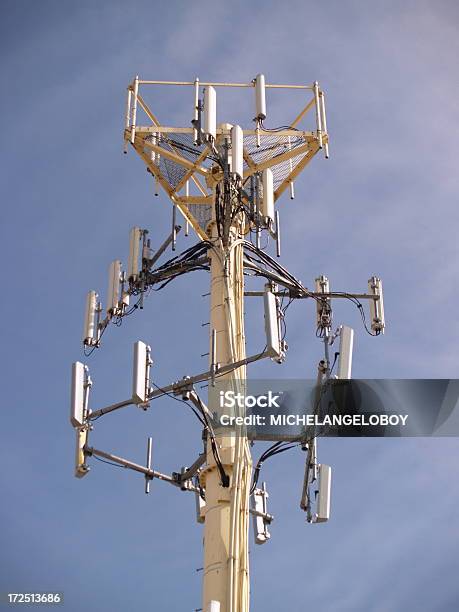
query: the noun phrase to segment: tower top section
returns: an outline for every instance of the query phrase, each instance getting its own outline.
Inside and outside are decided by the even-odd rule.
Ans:
[[[311,85],[283,85],[266,83],[264,75],[259,74],[249,83],[202,82],[197,78],[190,82],[142,80],[138,76],[128,85],[124,136],[126,153],[129,142],[144,161],[148,170],[202,239],[207,239],[206,229],[211,218],[214,188],[224,170],[220,161],[218,143],[224,141],[231,148],[231,125],[217,123],[218,95],[223,88],[238,88],[252,94],[252,112],[247,115],[248,122],[255,124],[249,129],[241,129],[242,141],[242,186],[248,188],[251,180],[261,177],[263,171],[269,168],[273,175],[274,202],[288,188],[317,152],[322,149],[328,158],[328,138],[325,109],[325,96],[317,81]],[[165,125],[155,113],[154,96],[160,87],[178,86],[189,91],[189,103],[190,113],[188,126]],[[288,125],[268,127],[264,124],[269,116],[269,94],[272,89],[304,94],[304,104]]]

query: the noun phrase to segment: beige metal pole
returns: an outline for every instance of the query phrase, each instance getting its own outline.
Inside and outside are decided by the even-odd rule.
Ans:
[[[203,612],[207,612],[211,601],[220,602],[220,612],[249,612],[248,534],[249,492],[251,472],[251,460],[246,437],[218,436],[217,441],[223,466],[230,479],[230,488],[223,488],[220,483],[220,475],[208,443],[207,463],[201,477],[206,490],[206,502],[204,540]],[[212,238],[215,248],[211,251],[210,330],[216,330],[216,361],[222,365],[245,358],[245,345],[243,307],[243,297],[244,293],[242,244],[237,242],[242,228],[233,225],[229,247],[225,249],[217,235],[215,219],[212,224]],[[223,377],[237,387],[245,378],[245,366]],[[210,388],[209,407],[212,411],[217,410],[214,399]]]

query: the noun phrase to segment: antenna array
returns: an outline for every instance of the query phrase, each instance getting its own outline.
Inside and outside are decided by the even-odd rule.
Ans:
[[[281,252],[279,212],[274,206],[287,188],[292,199],[295,195],[294,181],[319,150],[328,158],[329,148],[324,93],[317,82],[310,85],[269,85],[261,73],[248,83],[174,82],[140,80],[137,76],[128,88],[124,131],[125,153],[130,145],[144,162],[154,181],[155,196],[161,187],[172,203],[171,232],[155,251],[147,229],[132,227],[129,237],[129,256],[125,273],[119,259],[110,264],[105,312],[94,289],[87,294],[82,343],[88,355],[101,346],[101,339],[110,323],[118,323],[126,316],[144,307],[144,299],[151,288],[161,289],[179,276],[203,269],[211,273],[211,311],[208,370],[163,385],[151,384],[152,349],[142,340],[134,345],[131,395],[126,399],[94,410],[88,406],[92,383],[87,366],[80,362],[73,363],[70,421],[76,432],[76,477],[87,475],[91,456],[104,458],[144,475],[146,494],[155,478],[195,495],[197,521],[205,526],[203,610],[245,611],[249,610],[247,515],[252,514],[256,545],[268,542],[273,516],[268,513],[266,484],[256,486],[263,461],[298,444],[278,440],[262,454],[253,471],[249,447],[242,431],[235,437],[215,435],[212,391],[216,378],[226,379],[237,388],[243,387],[246,365],[267,358],[280,364],[285,360],[288,346],[280,330],[286,313],[281,300],[310,299],[316,303],[316,336],[323,342],[324,353],[317,365],[317,402],[328,380],[334,377],[347,379],[351,377],[354,330],[342,324],[333,332],[333,300],[346,298],[359,308],[366,329],[372,336],[384,333],[385,325],[381,279],[371,276],[366,294],[331,291],[328,277],[318,276],[311,292],[261,246],[261,237],[274,241],[277,258]],[[134,404],[147,411],[152,401],[169,394],[188,403],[201,423],[203,448],[197,459],[168,476],[152,468],[152,438],[148,438],[145,466],[90,446],[89,435],[97,418]],[[330,514],[331,468],[317,461],[317,438],[304,438],[300,446],[306,453],[305,473],[300,505],[310,523],[326,522]],[[144,98],[145,90],[173,86],[192,88],[191,127],[163,126]],[[238,125],[217,123],[217,89],[234,88],[253,91],[253,126],[248,130]],[[306,104],[287,126],[267,128],[267,95],[271,89],[296,90],[307,95]],[[266,347],[255,355],[245,356],[243,297],[263,297]],[[181,226],[177,224],[177,213],[184,217],[186,237],[191,226],[199,238],[198,242],[160,265],[160,260],[169,247],[175,252]],[[263,289],[249,290],[244,287],[244,275],[264,279]],[[194,387],[203,381],[210,382],[209,408]],[[335,342],[339,343],[337,376],[329,354]],[[361,300],[369,300],[371,328],[367,328]]]

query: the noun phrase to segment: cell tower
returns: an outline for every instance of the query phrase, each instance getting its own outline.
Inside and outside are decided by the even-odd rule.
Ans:
[[[370,300],[371,335],[383,334],[385,325],[381,279],[372,276],[368,282],[369,293],[332,292],[326,276],[316,277],[314,291],[308,289],[261,247],[261,236],[272,239],[276,256],[280,257],[280,219],[275,204],[285,191],[295,198],[294,180],[320,150],[328,159],[329,149],[324,93],[316,81],[311,85],[278,85],[266,83],[262,73],[249,83],[174,82],[142,80],[137,76],[128,87],[124,135],[125,153],[131,145],[152,175],[157,195],[161,187],[172,202],[171,234],[153,251],[149,231],[138,227],[131,228],[127,270],[123,272],[120,260],[111,263],[105,312],[95,290],[88,293],[84,323],[83,344],[88,353],[99,347],[106,328],[143,305],[144,298],[150,287],[163,287],[178,276],[202,269],[210,272],[210,309],[209,368],[204,372],[187,374],[177,381],[160,386],[152,382],[152,349],[141,340],[134,345],[132,395],[123,401],[97,409],[89,408],[89,396],[92,383],[87,366],[77,361],[72,368],[71,423],[76,431],[76,477],[87,475],[91,456],[104,458],[144,475],[146,494],[154,477],[196,496],[197,522],[204,524],[203,612],[248,612],[250,592],[248,553],[249,517],[253,520],[255,543],[264,544],[271,538],[268,528],[274,518],[268,513],[266,484],[257,486],[261,467],[265,460],[295,445],[278,440],[262,454],[253,470],[250,448],[243,429],[223,434],[215,432],[213,390],[217,378],[237,390],[243,388],[248,364],[265,358],[282,364],[288,348],[279,330],[285,311],[281,304],[282,297],[315,301],[318,337],[323,341],[324,353],[317,367],[318,390],[333,376],[329,351],[334,342],[339,341],[337,378],[350,379],[354,331],[345,325],[332,332],[332,300],[347,299],[357,305],[366,324],[361,299]],[[190,466],[168,475],[152,468],[152,439],[148,437],[146,465],[141,465],[91,446],[89,438],[95,419],[133,404],[146,410],[152,401],[167,394],[189,404],[203,427],[203,450]],[[331,467],[318,463],[316,437],[309,437],[296,444],[306,451],[306,464],[300,505],[310,523],[328,521],[330,510]],[[173,86],[191,91],[189,127],[163,126],[146,101],[147,92]],[[284,127],[267,127],[267,94],[274,89],[305,94],[305,107]],[[246,356],[243,297],[262,297],[267,346],[258,354]],[[241,95],[251,93],[247,113],[250,129],[227,123],[217,124],[217,89],[242,88]],[[168,248],[177,249],[178,217],[184,217],[186,236],[191,226],[199,241],[162,264],[158,262]],[[246,289],[243,276],[263,278],[263,286],[254,290]],[[202,381],[209,381],[207,404],[194,387]]]

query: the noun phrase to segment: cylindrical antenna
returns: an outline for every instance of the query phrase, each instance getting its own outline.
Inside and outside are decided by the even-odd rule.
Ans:
[[[199,79],[197,76],[194,82],[194,90],[194,102],[193,125],[194,127],[193,132],[193,136],[194,144],[197,145],[198,143],[198,130],[199,110],[198,105],[199,107]]]
[[[323,148],[322,133],[322,126],[320,106],[319,93],[319,86],[316,80],[313,85],[313,89],[315,102],[316,116],[316,123],[318,140],[319,144],[319,148],[321,149]]]
[[[209,86],[204,89],[204,126],[203,130],[206,135],[214,140],[216,139],[216,91],[214,87]]]
[[[276,223],[276,251],[277,257],[281,257],[281,246],[280,225],[279,212],[277,209],[275,213]]]
[[[129,129],[130,125],[131,109],[131,105],[132,91],[130,85],[127,90],[126,106],[125,119],[125,129]]]
[[[152,437],[148,437],[147,442],[147,450],[146,467],[149,471],[151,470],[152,460]],[[150,483],[152,479],[149,475],[145,474],[145,494],[149,494],[150,490]]]
[[[232,148],[231,155],[231,172],[236,175],[242,180],[243,176],[243,131],[239,125],[236,125],[231,128],[231,144]]]
[[[265,78],[263,74],[258,74],[255,79],[255,93],[256,113],[255,120],[257,123],[263,121],[266,117],[266,106],[265,83]]]
[[[139,84],[139,77],[137,74],[134,81],[134,98],[132,110],[131,127],[131,143],[133,144],[135,140],[136,121],[137,107],[138,94]]]
[[[83,336],[83,344],[87,346],[94,346],[97,342],[97,326],[96,322],[97,300],[98,297],[96,291],[89,291],[87,295],[85,312]]]
[[[176,225],[176,210],[177,210],[175,202],[174,202],[172,206],[172,239],[171,243],[172,247],[172,251],[175,251],[176,249],[177,232]]]
[[[324,134],[326,134],[328,140],[327,124],[326,122],[325,99],[325,95],[323,91],[320,91],[320,100],[321,104],[320,107],[321,111],[322,127]],[[329,157],[329,147],[328,142],[326,142],[324,147],[325,157],[327,160]]]
[[[295,195],[294,184],[294,182],[291,178],[289,182],[290,194],[290,199],[294,199]],[[289,165],[290,175],[292,174],[293,170],[293,160],[291,157],[289,160]],[[291,150],[291,138],[292,137],[288,136],[288,147],[289,153]]]
[[[152,149],[150,151],[150,158],[152,163],[155,163],[156,159],[156,151]],[[151,137],[151,143],[152,145],[156,145],[157,143],[157,134],[155,133],[153,133]]]
[[[187,217],[185,217],[186,224],[185,225],[185,236],[188,237],[189,233],[189,222]],[[185,197],[189,198],[189,181],[187,180],[185,184]],[[188,204],[187,202],[187,206],[188,208]]]
[[[263,196],[261,202],[261,212],[264,219],[268,226],[271,226],[274,220],[274,193],[273,174],[271,168],[266,168],[262,174],[262,178]]]
[[[385,324],[383,294],[382,282],[380,278],[373,276],[368,281],[368,285],[369,293],[375,296],[375,299],[370,299],[371,329],[377,333],[381,333],[384,334]]]

